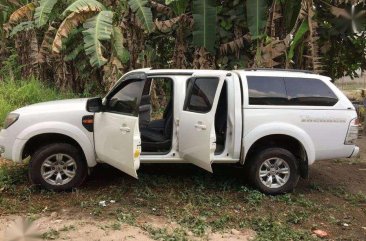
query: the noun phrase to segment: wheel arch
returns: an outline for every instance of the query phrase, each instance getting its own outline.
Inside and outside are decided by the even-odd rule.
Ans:
[[[18,155],[18,159],[21,160],[30,155],[33,154],[36,149],[46,144],[57,143],[57,142],[64,143],[68,143],[77,146],[81,151],[89,167],[93,167],[97,164],[96,161],[93,142],[89,138],[86,134],[77,127],[67,123],[59,122],[49,122],[45,123],[40,123],[33,126],[29,127],[23,130],[21,134],[16,138],[22,140],[16,148]]]
[[[306,177],[308,173],[308,165],[311,165],[315,160],[315,155],[314,146],[312,141],[309,135],[303,130],[298,127],[291,125],[277,123],[277,124],[259,126],[245,137],[243,142],[244,144],[244,154],[241,160],[241,165],[247,163],[247,160],[260,149],[271,147],[278,147],[286,149],[293,153],[300,161],[301,172],[301,176]]]

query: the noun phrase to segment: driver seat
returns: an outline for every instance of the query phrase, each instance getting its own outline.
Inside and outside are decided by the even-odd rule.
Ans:
[[[149,123],[147,127],[140,128],[141,135],[142,145],[142,150],[145,152],[168,151],[171,146],[171,139],[173,127],[173,109],[172,100],[170,100],[168,104],[162,120],[156,120]]]

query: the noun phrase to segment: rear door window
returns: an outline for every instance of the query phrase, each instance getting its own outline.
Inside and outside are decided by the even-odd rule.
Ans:
[[[286,91],[283,78],[281,77],[254,76],[247,76],[247,79],[249,91],[249,105],[287,105],[288,103]]]
[[[324,83],[320,79],[304,78],[295,78],[285,77],[284,79],[288,97],[289,105],[314,106],[331,106],[335,105],[338,101],[338,99],[331,89]]]
[[[193,112],[206,113],[210,111],[214,100],[219,81],[219,78],[193,78],[188,80],[187,90],[187,94],[184,107],[184,110]]]

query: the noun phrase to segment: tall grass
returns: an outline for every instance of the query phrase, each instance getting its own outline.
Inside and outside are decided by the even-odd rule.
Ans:
[[[9,80],[11,79],[0,80],[0,126],[1,126],[7,114],[12,111],[18,108],[35,103],[59,99],[74,98],[78,96],[70,92],[61,92],[53,88],[46,86],[38,80],[34,78],[31,78],[27,80]]]

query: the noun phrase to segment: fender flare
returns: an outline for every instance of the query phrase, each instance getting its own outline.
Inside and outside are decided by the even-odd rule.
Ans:
[[[76,141],[79,144],[83,151],[88,165],[89,167],[93,167],[97,164],[96,159],[94,148],[94,144],[90,140],[86,134],[82,131],[78,127],[68,123],[62,122],[52,121],[50,122],[42,122],[28,127],[21,132],[17,137],[17,141],[14,146],[13,155],[14,157],[14,153],[18,153],[19,156],[15,156],[15,160],[21,160],[23,151],[26,143],[30,139],[35,136],[43,134],[51,134],[49,133],[57,134],[61,134],[69,137]]]
[[[248,152],[255,142],[264,137],[271,135],[284,135],[289,136],[297,140],[301,143],[305,150],[307,155],[308,165],[311,165],[315,160],[315,150],[313,142],[309,135],[302,129],[294,125],[283,123],[273,122],[275,123],[269,123],[258,126],[247,134],[243,139],[244,147],[244,153],[242,163],[243,165],[244,163]]]

